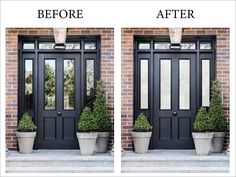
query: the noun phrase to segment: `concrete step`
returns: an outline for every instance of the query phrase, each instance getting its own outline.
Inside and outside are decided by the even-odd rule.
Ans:
[[[223,153],[213,153],[208,156],[197,156],[194,150],[152,150],[145,154],[138,154],[131,151],[127,151],[122,159],[122,172],[132,173],[133,172],[157,173],[171,172],[195,172],[193,173],[200,172],[229,172],[229,158]]]
[[[6,172],[9,173],[113,173],[113,167],[59,167],[61,168],[55,167],[23,167],[25,168],[19,167],[8,167]]]
[[[141,167],[145,166],[150,167],[229,167],[229,162],[227,161],[206,161],[191,161],[185,160],[187,161],[138,161],[134,162],[134,161],[127,162],[123,162],[122,165],[124,167]]]
[[[122,173],[227,173],[229,172],[229,168],[227,167],[191,167],[155,167],[122,167]]]
[[[93,173],[98,172],[98,173],[113,172],[114,165],[113,158],[109,153],[99,153],[92,156],[81,156],[79,150],[36,150],[31,154],[22,154],[16,151],[8,151],[6,159],[6,171],[12,173],[22,172],[26,173],[41,172],[45,173],[62,172],[66,173],[66,172],[70,173],[79,172]]]
[[[100,161],[101,160],[97,160],[91,161],[93,160],[87,161],[79,161],[67,160],[63,161],[51,160],[36,160],[32,161],[7,161],[6,166],[9,167],[30,167],[28,166],[35,167],[39,167],[37,166],[44,167],[49,167],[47,166],[54,167],[74,167],[72,166],[77,167],[75,166],[82,167],[113,167],[113,161],[108,160],[104,160]]]

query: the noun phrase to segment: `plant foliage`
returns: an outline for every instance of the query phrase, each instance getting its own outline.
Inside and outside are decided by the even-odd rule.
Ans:
[[[211,99],[209,109],[209,115],[212,120],[213,120],[213,125],[215,133],[216,132],[225,132],[227,128],[227,120],[223,110],[223,106],[222,102],[221,93],[219,85],[219,82],[216,80],[212,82],[211,95]]]
[[[152,131],[152,127],[149,122],[146,116],[142,113],[140,113],[135,121],[134,128],[133,126],[133,131],[140,132],[148,132]]]
[[[196,118],[193,124],[193,127],[195,131],[199,132],[203,132],[212,131],[213,129],[213,122],[209,115],[209,114],[206,109],[207,108],[202,107],[198,110]]]
[[[21,119],[18,126],[17,131],[24,132],[32,132],[36,131],[37,127],[32,120],[32,118],[28,113],[24,113],[24,114]]]
[[[46,63],[45,66],[45,82],[44,87],[45,91],[44,89],[45,95],[45,106],[49,108],[54,108],[55,106],[55,82],[56,84],[55,79],[55,69],[53,67],[53,63]]]
[[[93,113],[96,120],[97,121],[98,129],[99,132],[111,132],[112,126],[112,124],[110,116],[108,114],[106,103],[105,91],[104,89],[102,80],[98,80],[100,81],[97,81],[96,92],[96,98],[93,105]]]
[[[66,61],[66,63],[64,63],[64,93],[65,97],[67,97],[67,99],[64,99],[64,106],[67,108],[73,108],[74,106],[74,99],[75,95],[74,94],[74,60],[66,60],[64,62]]]
[[[83,110],[82,115],[81,113],[80,119],[78,124],[78,128],[80,132],[96,132],[98,129],[98,127],[95,119],[92,112],[91,112],[90,108],[86,106]]]

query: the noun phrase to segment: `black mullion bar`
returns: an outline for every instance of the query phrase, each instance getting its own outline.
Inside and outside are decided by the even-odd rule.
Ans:
[[[154,99],[152,95],[154,95],[154,90],[153,85],[155,84],[151,84],[154,82],[153,75],[154,67],[153,69],[154,65],[154,43],[152,39],[151,41],[151,53],[148,63],[148,108],[150,112],[149,120],[153,126],[154,124],[154,118],[153,120],[154,114],[154,110],[153,112],[154,108],[153,105]],[[153,149],[153,140],[151,137],[150,145],[150,149]]]
[[[37,63],[39,59],[38,52],[38,47],[37,49],[38,42],[39,41],[35,40],[35,52],[34,56],[35,55],[33,63],[34,67],[33,65],[33,72],[34,70],[33,76],[34,74],[33,80],[34,78],[33,83],[33,94],[34,94],[33,98],[34,102],[34,106],[33,108],[34,110],[35,124],[38,125],[38,115],[37,117],[38,113],[38,86],[37,88],[38,82],[38,65]],[[38,149],[38,135],[36,135],[35,142],[35,149]]]
[[[85,76],[86,69],[85,65],[85,61],[86,61],[84,56],[85,56],[83,48],[84,48],[83,45],[84,47],[84,42],[82,39],[81,43],[81,47],[82,45],[81,50],[82,48],[81,53],[81,59],[80,74],[81,76]],[[80,77],[81,79],[81,91],[80,95],[81,99],[81,110],[79,110],[80,113],[85,105],[85,84],[86,78],[84,77]]]

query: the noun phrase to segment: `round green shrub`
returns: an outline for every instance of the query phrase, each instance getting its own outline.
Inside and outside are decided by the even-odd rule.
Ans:
[[[93,114],[95,118],[98,127],[98,131],[101,132],[111,132],[112,126],[111,118],[108,114],[106,103],[105,91],[104,89],[102,80],[98,80],[100,81],[97,81],[96,92],[96,98],[93,105]]]
[[[140,113],[135,121],[135,123],[133,127],[133,131],[138,132],[148,132],[152,131],[152,127],[149,122],[146,116],[142,113]]]
[[[219,85],[219,82],[216,80],[212,82],[211,95],[211,99],[209,109],[209,113],[210,117],[213,121],[213,127],[214,127],[213,131],[218,132],[225,132],[227,128],[227,120],[223,110],[223,106],[222,102],[221,93]]]
[[[77,124],[78,126],[79,131],[82,132],[96,132],[98,129],[98,127],[95,119],[94,116],[89,107],[86,106],[83,110],[83,111],[80,117],[79,123]]]
[[[193,124],[193,127],[195,131],[199,132],[203,132],[212,131],[213,129],[213,124],[212,120],[209,115],[209,114],[206,109],[207,108],[202,107],[198,110],[196,118]]]
[[[21,119],[18,125],[17,131],[24,132],[33,132],[37,130],[37,125],[36,127],[33,121],[32,122],[32,118],[28,113],[24,113],[24,114]]]

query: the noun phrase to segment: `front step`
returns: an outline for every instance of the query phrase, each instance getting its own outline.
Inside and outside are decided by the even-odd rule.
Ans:
[[[122,167],[122,173],[227,173],[229,172],[229,168],[227,167],[191,167],[155,167]]]
[[[113,158],[109,153],[100,153],[93,156],[81,156],[79,150],[36,150],[31,154],[22,154],[18,152],[14,151],[8,152],[6,159],[6,171],[10,173],[34,173],[38,172],[43,173],[57,173],[61,172],[66,173],[104,173],[113,172],[114,165]]]
[[[146,173],[164,173],[187,172],[198,173],[202,172],[204,173],[217,172],[221,173],[224,172],[229,172],[229,158],[223,153],[219,153],[211,154],[208,156],[197,156],[194,150],[152,150],[145,154],[137,154],[133,152],[126,152],[124,157],[122,159],[122,172],[125,173],[145,172]]]
[[[8,173],[113,173],[113,167],[59,167],[23,167],[8,167],[7,170]]]

